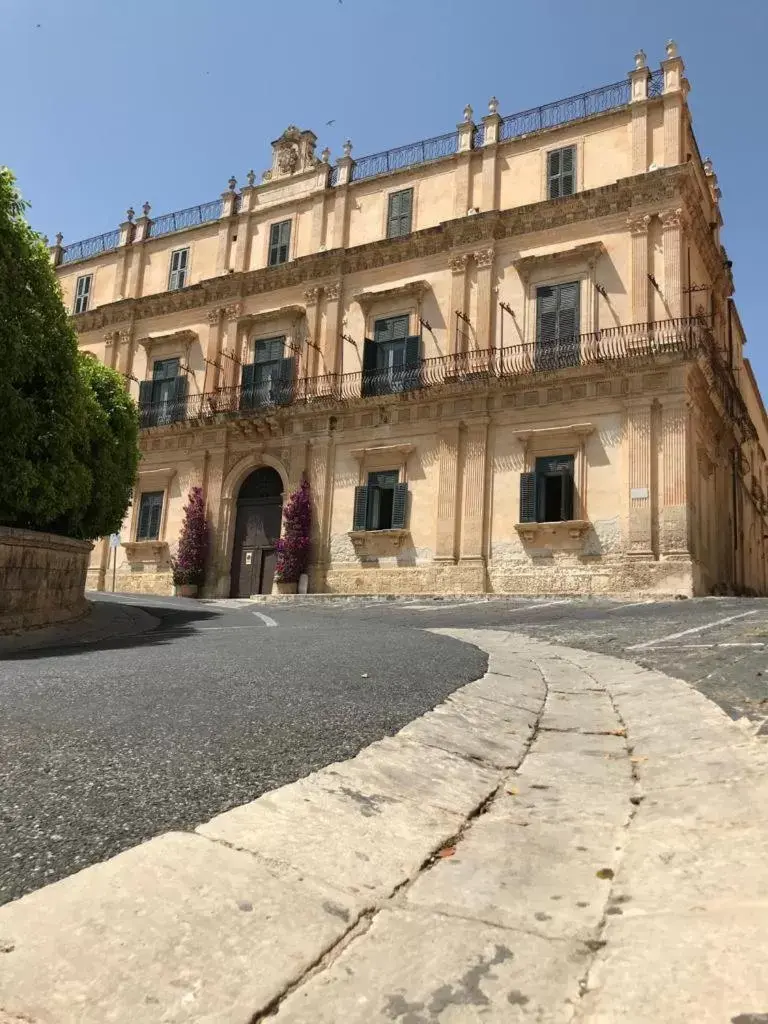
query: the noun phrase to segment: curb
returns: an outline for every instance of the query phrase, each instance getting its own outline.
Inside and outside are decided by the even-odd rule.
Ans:
[[[768,992],[761,952],[768,939],[764,894],[768,886],[768,791],[766,750],[689,685],[618,659],[543,643],[498,630],[435,630],[488,651],[489,672],[399,732],[340,762],[216,817],[191,833],[168,833],[0,908],[0,1009],[34,1024],[154,1024],[158,1021],[254,1024],[274,1014],[277,1024],[360,1024],[448,1019],[497,1024],[523,1019],[648,1024],[669,1020],[713,1024],[766,1010]]]
[[[138,607],[88,601],[86,611],[76,619],[66,623],[25,631],[21,633],[0,635],[0,657],[53,648],[81,646],[108,640],[132,637],[153,631],[160,625],[161,620]]]

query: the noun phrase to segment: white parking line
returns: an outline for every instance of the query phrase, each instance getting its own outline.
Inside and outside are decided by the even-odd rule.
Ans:
[[[541,603],[536,603],[521,607],[516,607],[511,610],[517,612],[520,611],[527,611],[536,610],[553,606],[573,603],[571,599],[562,599],[558,600],[554,600]]]
[[[253,614],[261,620],[262,620],[265,625],[269,627],[277,627],[278,625],[277,621],[265,614],[258,611],[254,611]]]
[[[608,609],[607,612],[614,612],[623,611],[632,608],[645,605],[649,603],[648,601],[636,601],[638,602],[626,603],[621,604],[616,607]]]
[[[671,641],[679,639],[685,636],[697,633],[746,617],[757,614],[759,610],[754,610],[723,618],[716,621],[692,628],[639,644],[633,645],[626,648],[628,651],[645,649]]]

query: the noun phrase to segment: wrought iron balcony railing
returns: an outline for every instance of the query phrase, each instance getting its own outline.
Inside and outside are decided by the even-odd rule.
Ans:
[[[116,229],[87,239],[72,243],[62,249],[61,263],[64,264],[78,260],[90,258],[117,248],[120,241],[120,230]]]
[[[490,385],[519,378],[554,374],[578,367],[605,367],[632,360],[651,360],[676,353],[684,358],[706,357],[708,381],[729,414],[738,420],[747,434],[753,429],[746,406],[732,375],[723,360],[706,321],[701,318],[683,318],[651,323],[622,326],[549,342],[536,342],[485,350],[477,350],[420,360],[416,365],[273,381],[271,385],[226,388],[158,405],[144,405],[141,410],[141,427],[148,427],[228,417],[256,416],[274,412],[279,407],[301,405],[335,405],[388,395],[406,394],[436,387],[461,388]]]
[[[148,237],[157,237],[219,219],[222,211],[222,199],[217,200],[160,216],[152,220],[149,225]]]

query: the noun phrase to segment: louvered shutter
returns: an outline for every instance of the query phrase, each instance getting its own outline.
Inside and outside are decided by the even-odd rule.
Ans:
[[[537,518],[536,513],[536,474],[533,472],[525,472],[520,475],[520,515],[519,520],[521,523],[536,522]]]
[[[353,519],[353,531],[364,531],[367,526],[367,521],[369,490],[368,486],[357,486],[355,489]]]
[[[276,400],[277,404],[290,404],[293,398],[294,384],[295,362],[293,357],[282,358],[277,369],[276,394]]]
[[[289,254],[291,222],[286,220],[279,225],[279,263],[287,262]]]
[[[561,194],[560,189],[560,172],[561,168],[560,155],[560,151],[556,150],[548,154],[548,195],[550,199],[558,198]]]
[[[412,336],[407,338],[406,343],[406,368],[404,376],[405,378],[404,384],[406,389],[415,389],[419,387],[421,382],[421,338],[418,336]]]
[[[411,189],[400,192],[400,215],[399,213],[400,227],[399,234],[403,236],[411,233],[412,209],[412,204],[413,192]]]
[[[574,191],[575,171],[575,147],[567,147],[561,151],[560,168],[560,196],[567,196],[572,195]]]
[[[146,539],[148,535],[150,518],[150,503],[142,496],[140,507],[139,520],[137,530],[137,539],[140,540]]]
[[[153,380],[144,380],[139,383],[139,403],[140,425],[143,427],[153,426],[154,412],[152,405],[153,399]]]
[[[547,286],[537,288],[537,343],[544,344],[557,340],[558,334],[558,292],[556,287]]]
[[[181,421],[186,418],[187,394],[188,381],[186,375],[181,372],[174,380],[174,387],[171,413],[170,417],[172,421]]]
[[[572,521],[574,513],[574,482],[572,473],[569,471],[560,472],[561,480],[561,521]]]
[[[162,511],[162,494],[157,495],[153,495],[149,505],[149,528],[148,539],[154,540],[159,537]]]
[[[579,333],[579,297],[580,287],[579,282],[574,282],[557,286],[558,313],[557,334],[558,339],[570,339]]]
[[[241,385],[240,408],[245,409],[253,408],[254,402],[255,365],[251,363],[242,366],[241,373]]]
[[[405,529],[407,516],[408,496],[408,488],[406,483],[396,483],[394,490],[392,513],[392,529]]]
[[[376,394],[376,343],[371,339],[365,338],[363,345],[363,364],[362,393],[363,397]]]

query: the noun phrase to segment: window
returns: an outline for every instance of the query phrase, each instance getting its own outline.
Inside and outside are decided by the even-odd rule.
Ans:
[[[87,311],[89,307],[90,298],[92,283],[92,275],[88,274],[77,278],[75,294],[74,309],[75,314],[83,313]]]
[[[534,471],[521,474],[520,498],[520,522],[556,522],[573,520],[575,499],[574,474],[574,455],[569,455],[540,457],[536,459]]]
[[[401,237],[410,234],[412,226],[413,189],[407,189],[389,194],[388,200],[387,231],[387,238]]]
[[[169,281],[169,290],[179,290],[185,287],[187,276],[189,257],[189,248],[175,250],[171,253]]]
[[[374,322],[374,339],[365,339],[363,357],[363,395],[386,394],[413,389],[419,386],[420,370],[421,340],[419,336],[409,336],[410,317],[406,314],[379,319]]]
[[[141,494],[136,539],[140,541],[145,540],[159,540],[164,494],[163,490],[155,492],[145,492]]]
[[[536,367],[542,369],[578,365],[580,353],[579,331],[580,327],[580,282],[538,287],[536,294],[536,348],[535,353]]]
[[[142,427],[157,426],[185,419],[186,412],[187,382],[186,375],[180,372],[180,361],[178,357],[154,360],[151,379],[140,382],[139,389],[140,422]]]
[[[551,199],[572,195],[575,190],[575,146],[571,146],[552,151],[547,154],[547,196]]]
[[[285,336],[272,338],[257,340],[254,345],[253,362],[242,367],[240,409],[251,409],[278,404],[288,404],[292,397],[295,364],[293,358],[284,358]]]
[[[375,531],[405,528],[408,495],[407,484],[398,482],[399,474],[396,470],[369,472],[367,485],[358,486],[355,490],[355,497],[353,527],[353,531]]]
[[[287,220],[278,223],[272,224],[270,230],[268,265],[273,266],[279,265],[288,261],[289,255],[291,232],[291,221]]]

